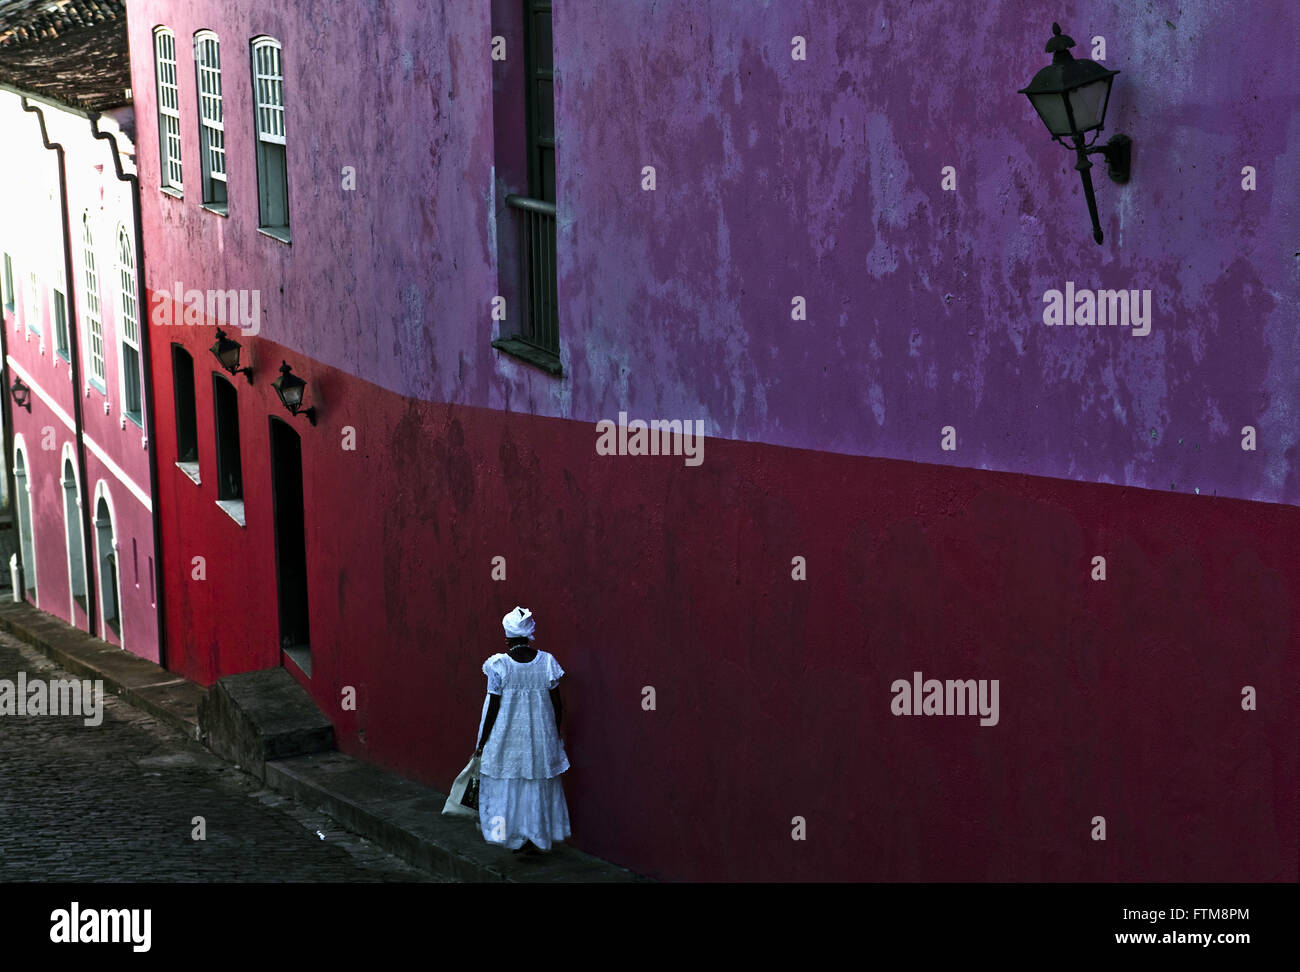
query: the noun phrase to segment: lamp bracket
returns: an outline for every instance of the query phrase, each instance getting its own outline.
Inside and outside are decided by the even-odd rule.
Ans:
[[[1131,153],[1132,139],[1125,134],[1115,134],[1104,145],[1091,147],[1085,150],[1086,154],[1102,154],[1108,164],[1108,174],[1112,181],[1122,184],[1128,182],[1131,174]]]

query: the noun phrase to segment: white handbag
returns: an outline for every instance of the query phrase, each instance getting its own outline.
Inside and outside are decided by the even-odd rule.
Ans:
[[[448,798],[442,810],[442,814],[478,817],[478,789],[481,757],[475,755],[454,781]]]

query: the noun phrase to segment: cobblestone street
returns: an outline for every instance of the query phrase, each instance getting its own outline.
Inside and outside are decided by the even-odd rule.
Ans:
[[[217,758],[178,731],[106,693],[102,725],[89,727],[81,716],[0,716],[0,881],[259,882],[402,882],[438,880],[340,828],[332,819],[262,787],[259,781]],[[22,670],[30,681],[69,677],[44,656],[0,633],[0,678],[14,681]],[[206,820],[206,840],[194,840],[194,817]]]

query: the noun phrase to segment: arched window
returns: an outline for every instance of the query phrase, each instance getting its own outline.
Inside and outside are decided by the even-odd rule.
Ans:
[[[219,37],[209,29],[195,33],[194,45],[199,111],[199,129],[202,171],[203,205],[220,212],[225,212],[227,205],[227,188],[224,137],[221,63]]]
[[[197,437],[196,397],[193,358],[180,344],[172,344],[172,361],[177,448],[176,463],[197,483],[199,474]]]
[[[259,228],[281,239],[289,241],[289,215],[287,181],[287,159],[285,129],[285,109],[281,43],[272,37],[258,37],[251,42],[259,196]]]
[[[166,27],[157,27],[154,32],[155,69],[156,73],[160,154],[161,186],[180,192],[182,188],[182,180],[180,122],[175,39],[173,32]]]
[[[99,288],[90,218],[88,211],[83,217],[84,305],[84,313],[87,324],[86,330],[90,363],[90,381],[102,391],[106,390],[103,332],[100,314],[100,303]]]
[[[138,317],[137,311],[138,301],[134,255],[131,236],[123,225],[118,227],[118,264],[121,352],[122,391],[123,413],[139,426],[143,426]]]

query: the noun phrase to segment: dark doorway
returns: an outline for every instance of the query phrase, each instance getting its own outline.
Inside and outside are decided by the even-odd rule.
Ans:
[[[309,619],[302,455],[299,435],[284,421],[272,416],[270,423],[272,490],[280,641],[281,649],[310,677]]]
[[[95,508],[95,521],[99,578],[103,620],[106,628],[120,639],[122,629],[120,615],[119,588],[117,570],[116,545],[112,515],[105,499],[101,496]],[[107,641],[107,632],[102,635]]]

